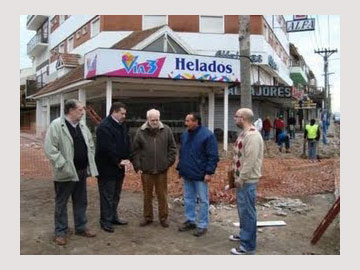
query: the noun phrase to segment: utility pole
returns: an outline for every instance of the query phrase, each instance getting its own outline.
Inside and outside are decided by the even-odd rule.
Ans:
[[[328,49],[324,49],[322,50],[315,50],[315,54],[316,53],[322,56],[324,60],[324,71],[325,75],[324,80],[324,90],[325,108],[329,113],[330,111],[331,106],[330,102],[331,102],[329,91],[330,91],[329,86],[329,80],[328,75],[329,77],[328,68],[328,59],[332,54],[337,52],[337,49],[333,50]]]
[[[239,15],[239,37],[240,55],[243,57],[240,57],[241,89],[241,108],[247,108],[252,109],[251,83],[250,76],[251,69],[250,52],[250,36],[249,32],[250,28],[250,15]]]

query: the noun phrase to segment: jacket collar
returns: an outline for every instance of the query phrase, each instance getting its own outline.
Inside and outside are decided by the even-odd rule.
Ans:
[[[147,121],[141,126],[141,130],[149,129],[150,128],[148,124],[148,121]],[[160,121],[159,122],[159,129],[163,129],[164,127],[163,123]]]

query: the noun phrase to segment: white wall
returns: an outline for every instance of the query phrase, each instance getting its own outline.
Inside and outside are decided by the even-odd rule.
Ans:
[[[264,15],[264,18],[274,32],[274,33],[281,44],[288,55],[290,55],[289,48],[289,39],[288,37],[283,31],[280,27],[280,25],[277,20],[276,17],[276,15]]]
[[[80,54],[82,57],[86,53],[99,47],[108,48],[112,46],[132,33],[132,31],[109,31],[107,32],[100,32],[98,35],[84,43],[74,49],[71,53],[76,54]]]
[[[72,16],[63,22],[54,32],[49,35],[49,50],[53,49],[55,47],[61,42],[65,40],[67,38],[82,26],[88,22],[97,15],[72,15]]]

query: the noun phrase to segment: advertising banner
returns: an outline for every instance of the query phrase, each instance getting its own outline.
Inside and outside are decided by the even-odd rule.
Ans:
[[[98,76],[121,77],[146,78],[161,78],[187,80],[195,80],[224,82],[240,82],[240,61],[235,59],[180,54],[149,52],[128,50],[106,49],[97,49],[85,55],[84,79],[89,79]]]

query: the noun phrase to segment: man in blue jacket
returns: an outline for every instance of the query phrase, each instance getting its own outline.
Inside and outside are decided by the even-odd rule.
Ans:
[[[185,212],[186,220],[178,230],[182,232],[196,229],[194,236],[201,236],[207,232],[208,223],[209,203],[208,184],[211,180],[212,176],[215,172],[219,160],[218,155],[218,148],[216,139],[213,133],[205,127],[201,126],[201,118],[199,114],[195,113],[191,113],[186,116],[185,123],[187,130],[181,136],[181,140],[179,161],[177,168],[179,175],[185,181],[183,186],[184,194]],[[196,226],[196,206],[198,197],[200,204],[198,222]]]

